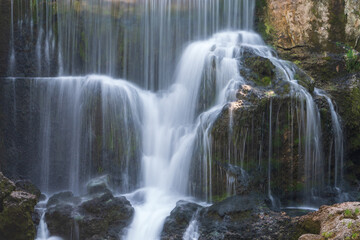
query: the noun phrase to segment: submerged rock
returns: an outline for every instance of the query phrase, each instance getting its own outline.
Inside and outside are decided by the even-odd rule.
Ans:
[[[0,172],[0,239],[34,240],[35,236],[35,228],[34,223],[32,219],[32,215],[34,212],[34,208],[37,203],[38,199],[36,195],[23,191],[17,191],[14,183],[8,179]]]

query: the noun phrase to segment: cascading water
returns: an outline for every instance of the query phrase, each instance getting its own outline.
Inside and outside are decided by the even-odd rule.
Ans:
[[[223,29],[252,29],[255,2],[247,0],[242,1],[234,0],[219,1],[215,0],[186,1],[182,0],[141,0],[99,1],[95,0],[85,1],[38,1],[29,3],[18,1],[25,10],[19,16],[23,25],[32,31],[36,28],[35,34],[30,34],[36,45],[34,56],[36,63],[37,72],[35,76],[50,76],[55,74],[64,75],[73,75],[99,73],[117,77],[122,77],[134,82],[146,89],[156,90],[170,88],[173,73],[175,69],[176,62],[180,57],[185,46],[188,42],[198,39],[204,39]]]
[[[278,59],[274,50],[267,46],[258,34],[252,32],[255,1],[247,0],[210,0],[188,1],[183,0],[113,1],[32,1],[26,13],[21,15],[29,23],[36,49],[37,78],[19,78],[14,81],[31,81],[31,108],[35,111],[39,134],[34,140],[40,160],[34,172],[34,180],[44,192],[50,193],[67,189],[81,195],[85,183],[93,176],[107,173],[111,175],[115,190],[126,195],[135,208],[135,217],[124,238],[131,239],[159,239],[164,221],[179,199],[187,199],[189,195],[196,196],[211,202],[213,197],[213,145],[212,129],[225,108],[230,112],[228,145],[233,143],[234,113],[239,106],[237,95],[239,88],[250,82],[242,73],[245,55],[249,52],[255,56],[267,59],[275,66],[279,81],[290,85],[291,111],[291,122],[298,122],[297,134],[291,129],[291,143],[297,137],[299,141],[299,157],[304,162],[300,167],[304,177],[306,200],[312,199],[324,185],[324,159],[321,142],[321,125],[319,112],[310,92],[296,81],[296,67],[291,63]],[[272,189],[273,138],[276,134],[271,127],[278,122],[271,97],[268,115],[263,114],[263,123],[268,118],[267,149],[260,144],[256,161],[260,169],[267,164],[267,194],[275,206],[276,202]],[[330,106],[334,128],[335,162],[335,177],[334,184],[337,188],[342,179],[343,148],[341,127],[331,100],[316,89],[317,94],[326,98]],[[246,129],[241,134],[241,145],[226,149],[228,168],[240,167],[242,177],[246,180],[247,142],[253,131]],[[229,196],[236,193],[236,183],[232,175],[226,175],[226,191]],[[195,218],[185,235],[184,239],[197,239],[197,223]],[[61,75],[102,73],[110,76],[92,75],[81,77],[39,77],[51,76],[54,69]],[[111,77],[125,77],[143,88]],[[39,231],[39,239],[48,237],[48,233]],[[18,66],[10,59],[9,63],[15,70]],[[191,171],[197,171],[197,176],[192,176]]]
[[[315,94],[325,98],[328,104],[331,113],[332,125],[333,135],[334,135],[332,144],[330,145],[333,146],[334,143],[334,180],[333,185],[335,188],[339,188],[343,182],[343,177],[344,155],[344,150],[343,133],[339,116],[335,110],[335,106],[329,96],[323,91],[319,89],[315,89]],[[330,153],[329,155],[330,158],[328,163],[329,167],[328,175],[329,173],[328,181],[329,187],[331,184],[331,172],[332,174],[331,168],[332,160],[331,158],[332,154]],[[333,150],[331,146],[330,152]]]

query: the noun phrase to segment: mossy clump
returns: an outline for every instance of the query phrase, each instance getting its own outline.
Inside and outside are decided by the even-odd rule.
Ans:
[[[241,69],[241,73],[246,79],[251,81],[253,82],[258,86],[266,87],[271,85],[275,78],[276,74],[275,69],[276,71],[276,68],[269,59],[264,58],[259,56],[254,56],[250,55],[250,56],[245,55],[244,58],[243,63],[247,70],[243,69]]]
[[[359,122],[360,116],[360,88],[359,86],[351,89],[349,91],[345,96],[344,94],[344,99],[345,100],[340,103],[342,105],[343,119],[345,120],[346,126],[350,135],[348,136],[350,139],[349,143],[352,150],[360,149],[360,120]]]

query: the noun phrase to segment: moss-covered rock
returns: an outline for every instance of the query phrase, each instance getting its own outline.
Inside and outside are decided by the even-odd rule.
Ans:
[[[15,191],[15,184],[5,177],[0,172],[0,192],[1,196],[0,203],[0,239],[8,239],[29,240],[33,240],[35,237],[35,232],[36,234],[34,223],[32,219],[32,215],[34,212],[34,208],[37,203],[38,197],[32,194],[22,191]]]
[[[243,56],[243,67],[246,67],[240,69],[241,75],[247,79],[248,81],[252,81],[253,82],[258,86],[266,87],[271,85],[276,75],[275,71],[276,69],[275,67],[269,59],[254,55],[250,53],[244,53]]]
[[[7,178],[0,172],[0,202],[2,202],[5,198],[11,194],[11,192],[15,190],[15,184]]]

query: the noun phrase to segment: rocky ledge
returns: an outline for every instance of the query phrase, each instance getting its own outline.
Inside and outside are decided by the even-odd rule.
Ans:
[[[234,196],[208,207],[204,207],[190,202],[180,201],[167,219],[164,226],[161,239],[168,240],[183,239],[183,236],[194,237],[200,239],[298,239],[302,240],[333,239],[352,239],[356,240],[360,239],[360,202],[350,202],[328,206],[323,206],[317,211],[301,217],[290,217],[284,212],[275,212],[269,209],[264,200],[263,196],[255,194],[244,196]]]

